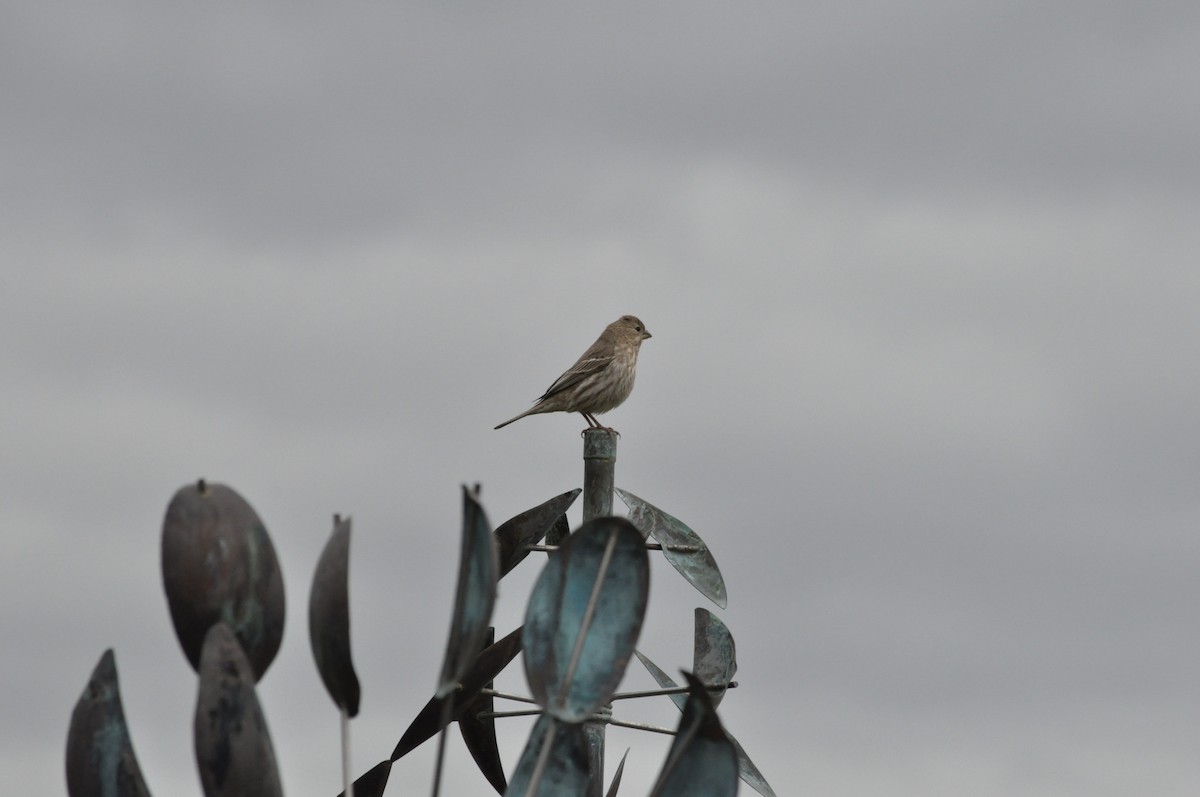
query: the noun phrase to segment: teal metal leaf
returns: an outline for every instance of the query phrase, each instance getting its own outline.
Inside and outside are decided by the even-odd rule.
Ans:
[[[150,797],[134,753],[121,702],[114,653],[110,648],[102,655],[73,711],[67,738],[66,753],[66,770],[67,790],[69,797]]]
[[[334,703],[352,718],[358,714],[361,691],[351,658],[348,582],[349,550],[352,520],[335,517],[334,529],[322,553],[314,574],[309,603],[309,634],[312,651],[321,678]]]
[[[727,626],[707,609],[696,607],[694,619],[694,651],[693,672],[701,682],[707,685],[727,684],[732,681],[737,669],[735,646],[732,635]],[[726,689],[708,691],[714,707],[719,705],[725,694]]]
[[[216,623],[207,633],[200,659],[198,696],[194,718],[194,746],[201,783],[206,797],[232,797],[251,794],[260,797],[282,797],[276,762],[265,718],[256,695],[253,671],[232,630],[223,623]]]
[[[630,519],[643,535],[651,537],[662,545],[664,557],[697,589],[721,608],[727,608],[726,588],[715,559],[702,539],[687,525],[646,501],[618,487],[615,491],[630,510]]]
[[[737,753],[739,777],[752,788],[764,797],[776,797],[775,793],[760,771],[750,759],[736,738],[727,733],[728,737],[733,744]],[[674,688],[678,686],[666,673],[640,652],[635,652],[639,660],[659,685],[663,688]],[[669,696],[682,712],[687,699],[684,694],[673,694]]]
[[[682,718],[662,771],[649,797],[733,797],[737,794],[738,776],[738,762],[735,746],[723,731],[714,707],[702,683],[690,673],[685,673],[689,687]]]
[[[527,609],[523,634],[525,671],[533,696],[547,712],[570,723],[582,722],[610,699],[625,671],[639,635],[648,600],[649,563],[642,536],[632,524],[621,518],[605,517],[583,524],[548,560],[535,585]]]
[[[460,680],[478,654],[487,635],[496,596],[499,568],[498,556],[494,539],[484,512],[475,495],[463,486],[464,511],[460,560],[455,601],[445,657],[435,697],[445,697],[458,689]]]
[[[506,797],[556,797],[585,794],[589,779],[588,758],[581,725],[561,721],[549,715],[542,715],[535,725],[505,793]]]
[[[521,513],[500,525],[495,531],[499,553],[501,578],[508,573],[528,555],[527,546],[539,543],[555,526],[583,490],[575,489],[555,497],[538,506]]]
[[[252,667],[256,679],[260,679],[276,655],[282,639],[285,616],[284,586],[278,560],[267,530],[251,506],[231,487],[199,481],[178,490],[169,504],[164,518],[161,542],[161,565],[165,592],[177,637],[190,664],[198,671],[201,649],[210,626],[223,621],[233,630]]]

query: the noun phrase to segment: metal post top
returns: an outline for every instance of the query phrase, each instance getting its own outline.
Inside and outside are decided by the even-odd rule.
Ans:
[[[616,455],[617,437],[616,433],[607,429],[599,428],[590,428],[584,431],[584,459],[614,459]]]

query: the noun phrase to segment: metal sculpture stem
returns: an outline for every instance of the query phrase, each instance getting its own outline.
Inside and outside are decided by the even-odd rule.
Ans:
[[[584,434],[584,470],[583,523],[599,517],[607,517],[612,515],[617,439],[616,433],[605,429],[587,429]]]
[[[440,726],[435,762],[434,780],[432,786],[432,797],[439,797],[445,753],[445,748],[447,729],[453,715],[452,708],[455,701],[451,698],[447,697],[442,707]]]
[[[600,428],[585,430],[583,451],[584,469],[583,518],[584,523],[599,517],[612,517],[615,480],[617,434],[610,430]],[[589,759],[589,768],[592,775],[588,783],[587,797],[602,797],[604,783],[605,723],[587,722],[584,727]]]
[[[340,708],[341,724],[342,756],[343,779],[344,789],[343,793],[345,797],[354,797],[353,780],[351,773],[349,726],[349,715],[346,707]]]

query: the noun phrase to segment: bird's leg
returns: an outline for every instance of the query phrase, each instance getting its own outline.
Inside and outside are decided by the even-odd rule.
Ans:
[[[620,436],[619,432],[613,428],[602,425],[595,417],[592,413],[580,413],[588,421],[589,425],[585,431],[593,429],[598,429],[614,433]]]

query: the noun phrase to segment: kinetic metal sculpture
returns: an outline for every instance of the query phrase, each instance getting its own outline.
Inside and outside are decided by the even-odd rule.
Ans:
[[[358,713],[362,693],[350,654],[348,583],[351,521],[334,515],[334,528],[315,568],[309,600],[309,631],[314,659],[322,681],[342,716],[343,795],[382,796],[394,763],[432,736],[441,734],[432,787],[438,795],[447,726],[454,721],[485,778],[498,793],[526,797],[569,794],[616,797],[625,763],[623,757],[606,792],[603,784],[605,727],[611,725],[676,735],[652,797],[723,797],[736,794],[738,776],[765,797],[775,794],[740,746],[722,727],[715,711],[736,673],[735,645],[727,627],[709,611],[696,608],[693,667],[681,687],[635,648],[649,599],[650,552],[659,551],[704,596],[724,609],[728,597],[713,554],[690,527],[636,495],[615,487],[616,432],[590,427],[584,434],[584,487],[550,499],[491,530],[477,488],[463,490],[463,523],[458,579],[443,665],[432,697],[408,727],[390,755],[351,783],[348,720]],[[278,651],[285,616],[282,577],[267,530],[248,503],[230,488],[201,481],[178,490],[168,506],[162,532],[162,576],[179,644],[199,676],[195,724],[196,757],[206,797],[281,794],[272,744],[254,688]],[[113,796],[148,797],[121,710],[113,653],[105,652],[72,716],[66,755],[68,793],[72,797]],[[490,625],[498,580],[521,564],[534,551],[547,556],[528,603],[524,624],[497,641]],[[614,702],[668,695],[684,714],[676,731],[614,718]],[[539,717],[508,780],[496,745],[496,719],[531,714]],[[495,691],[492,681],[521,653],[531,697]],[[662,688],[656,691],[617,693],[628,664],[635,654]],[[572,533],[564,513],[583,492],[583,524]],[[536,705],[531,711],[495,711],[493,703],[502,698]],[[614,491],[630,509],[628,519],[611,516]]]

